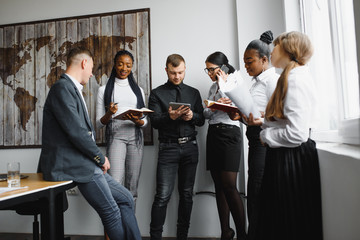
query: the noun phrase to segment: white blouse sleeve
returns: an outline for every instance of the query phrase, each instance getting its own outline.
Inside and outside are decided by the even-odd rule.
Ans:
[[[271,147],[295,147],[300,145],[304,142],[306,142],[309,136],[309,131],[311,116],[312,101],[313,97],[312,95],[313,91],[305,82],[309,79],[305,79],[293,76],[291,80],[289,75],[289,80],[288,89],[284,105],[284,114],[287,120],[280,120],[281,124],[276,124],[272,125],[270,121],[267,126],[260,134],[261,140],[266,143]]]
[[[142,120],[144,121],[144,124],[140,127],[142,128],[146,127],[148,123],[148,119],[146,114],[145,116]],[[143,90],[140,86],[139,88],[140,88],[144,103],[144,105],[146,101],[145,100],[145,95]]]
[[[100,129],[101,128],[106,125],[101,123],[100,119],[105,115],[104,98],[105,85],[100,87],[99,87],[97,95],[96,113],[96,128]]]
[[[276,87],[278,78],[279,77],[276,73],[272,79],[271,77],[267,83],[266,89],[266,93],[267,101],[269,101]]]
[[[215,112],[211,111],[211,109],[206,107],[205,105],[204,107],[203,114],[205,118],[206,119],[210,119],[211,117]],[[213,91],[214,85],[215,84],[212,84],[209,90],[207,98],[209,101],[210,97],[213,95],[214,89]]]

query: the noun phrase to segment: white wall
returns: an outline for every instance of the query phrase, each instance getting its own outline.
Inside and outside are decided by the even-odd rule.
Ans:
[[[0,25],[7,24],[66,17],[144,8],[150,8],[152,85],[154,88],[166,82],[166,75],[164,70],[166,57],[173,53],[180,53],[185,58],[187,65],[186,83],[199,89],[204,99],[211,83],[208,77],[203,71],[205,58],[211,53],[219,50],[225,53],[235,68],[243,66],[242,55],[248,42],[259,37],[261,33],[269,29],[273,30],[276,35],[284,30],[282,7],[282,0],[259,0],[249,1],[221,0],[184,0],[180,1],[172,0],[104,0],[100,1],[86,0],[64,0],[60,1],[50,0],[0,0]],[[155,173],[157,157],[157,131],[154,132],[155,146],[145,146],[143,169],[140,180],[139,195],[137,206],[137,217],[142,235],[149,236],[150,211],[155,189]],[[65,214],[65,233],[70,234],[102,235],[103,228],[97,215],[84,200],[81,195],[68,197],[70,208]],[[194,197],[194,205],[189,236],[220,236],[220,230],[215,201],[214,197],[207,195],[199,195]],[[0,172],[5,172],[5,164],[9,161],[21,161],[22,172],[35,172],[40,153],[40,149],[16,149],[14,150],[0,150]],[[18,215],[10,211],[0,211],[0,232],[31,232],[32,218]],[[209,173],[205,171],[205,138],[207,125],[199,129],[200,160],[196,182],[195,191],[213,190],[213,185]],[[164,227],[164,236],[175,236],[178,195],[174,193],[168,208],[168,213],[166,223]],[[237,21],[236,8],[239,12],[239,21]],[[238,40],[237,27],[239,25],[240,32]]]
[[[251,77],[246,72],[243,60],[243,55],[248,44],[255,39],[259,39],[262,33],[266,31],[271,30],[273,33],[274,38],[281,33],[285,31],[283,0],[275,0],[271,1],[271,5],[263,0],[252,0],[250,5],[248,0],[236,0],[237,11],[238,43],[238,56],[240,65],[234,68],[239,69],[243,72],[243,76],[247,81],[249,89],[251,85]],[[244,157],[247,159],[248,151],[248,141],[245,134],[246,128],[243,126]],[[247,187],[247,177],[248,179],[247,171],[244,171],[243,176],[240,177]],[[246,159],[243,168],[247,169],[248,165]]]
[[[354,8],[355,26],[357,51],[357,58],[360,59],[360,15],[358,14],[360,11],[360,1],[356,0],[353,0]],[[358,61],[358,72],[360,72],[360,61]],[[360,73],[359,75],[359,83],[360,83]],[[359,84],[359,88],[360,88],[360,84]],[[358,90],[360,91],[360,89]]]
[[[268,3],[270,1],[258,0],[252,0],[250,5],[249,0],[237,0],[237,23],[239,31],[238,34],[238,38],[240,65],[240,69],[246,73],[243,61],[243,56],[245,49],[250,41],[255,39],[259,39],[261,34],[266,31],[271,30],[273,33],[274,39],[281,33],[285,31],[283,0],[273,0]]]
[[[360,239],[360,230],[359,226],[360,218],[360,189],[359,185],[360,181],[360,147],[340,144],[332,144],[318,144],[318,148],[321,180],[322,202],[323,222],[324,240],[356,240]]]

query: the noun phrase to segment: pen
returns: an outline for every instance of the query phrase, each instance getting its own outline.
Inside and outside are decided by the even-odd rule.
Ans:
[[[119,103],[114,103],[113,107],[114,106],[118,104]],[[110,106],[106,106],[107,110]]]

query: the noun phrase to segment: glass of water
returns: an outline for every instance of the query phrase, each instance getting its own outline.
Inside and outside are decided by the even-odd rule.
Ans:
[[[20,187],[20,163],[18,162],[12,162],[7,164],[7,179],[8,187]]]

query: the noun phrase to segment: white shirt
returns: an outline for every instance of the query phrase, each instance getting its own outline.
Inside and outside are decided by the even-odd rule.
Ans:
[[[213,112],[209,108],[205,107],[203,112],[205,119],[209,119],[209,124],[216,124],[221,123],[230,125],[234,125],[239,127],[240,125],[239,121],[234,121],[230,119],[227,113],[219,110],[217,110]],[[208,95],[208,100],[216,101],[219,99],[223,97],[227,97],[225,94],[220,91],[217,90],[219,90],[218,85],[215,81],[210,88]]]
[[[280,75],[275,72],[275,68],[272,67],[263,72],[259,75],[258,76],[253,78],[254,83],[250,89],[250,93],[252,97],[252,98],[257,106],[259,111],[265,112],[265,111],[267,104],[271,97],[276,87],[277,81]]]
[[[68,74],[65,73],[72,81],[75,85],[78,91],[79,92],[84,105],[87,113],[88,115],[88,112],[85,100],[84,99],[82,92],[83,88],[83,85],[82,85],[74,78]]]
[[[74,78],[68,74],[65,73],[72,81],[75,85],[80,95],[86,110],[86,112],[88,116],[89,120],[90,118],[88,112],[87,106],[85,100],[83,96],[82,89],[83,91],[83,85],[82,85]],[[92,139],[95,141],[94,135],[95,134],[91,133]]]
[[[114,89],[113,91],[112,102],[117,103],[118,109],[116,113],[112,115],[113,118],[125,111],[132,109],[137,108],[137,98],[135,94],[132,90],[129,84],[128,79],[121,79],[115,78]],[[100,120],[105,114],[104,101],[104,94],[106,85],[102,85],[98,90],[97,98],[96,113],[96,125],[98,129],[104,126]],[[142,119],[145,123],[140,127],[145,127],[147,124],[147,117]],[[143,99],[145,100],[144,92],[142,88],[140,88]],[[135,124],[130,120],[120,120],[125,121],[130,124]]]
[[[286,119],[276,119],[276,121],[265,121],[262,127],[263,129],[260,133],[261,140],[273,148],[282,147],[295,147],[299,146],[309,138],[309,129],[311,126],[312,120],[315,115],[315,110],[316,100],[314,83],[307,66],[300,66],[291,70],[288,77],[288,88],[284,104],[284,115]]]

